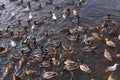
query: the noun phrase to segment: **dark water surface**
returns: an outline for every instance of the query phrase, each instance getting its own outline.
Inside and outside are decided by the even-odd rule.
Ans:
[[[108,14],[111,14],[113,20],[119,20],[120,22],[120,0],[85,0],[85,3],[80,7],[82,8],[78,8],[79,14],[81,18],[81,20],[79,25],[83,26],[88,27],[94,26],[100,24],[101,20],[101,16],[102,17]],[[50,10],[55,13],[58,19],[56,22],[52,22],[52,20],[50,19],[46,20],[46,24],[40,27],[39,27],[38,31],[37,31],[33,33],[30,32],[28,35],[32,35],[31,34],[37,37],[41,37],[43,32],[50,29],[55,29],[55,31],[61,28],[62,28],[68,24],[69,20],[65,21],[61,18],[62,11],[65,9],[70,8],[72,13],[72,9],[77,9],[72,6],[74,5],[69,5],[65,4],[65,0],[54,0],[53,5],[45,5],[45,0],[39,0],[39,2],[37,2],[30,0],[23,0],[27,2],[30,1],[31,1],[32,7],[30,10],[33,16],[33,20],[38,20],[42,19],[44,15],[48,13]],[[111,62],[107,61],[103,58],[100,58],[104,56],[102,55],[101,55],[97,58],[93,58],[92,56],[94,55],[84,55],[86,56],[82,58],[84,59],[86,64],[92,69],[92,73],[90,74],[85,73],[80,70],[74,71],[74,73],[73,80],[107,80],[109,73],[105,73],[105,71],[106,67],[114,64],[115,62],[115,61]],[[17,2],[9,2],[9,0],[0,0],[0,5],[4,3],[6,8],[7,9],[0,10],[0,30],[1,30],[5,29],[8,25],[12,25],[16,23],[19,19],[23,21],[21,22],[27,22],[28,18],[28,13],[25,13],[21,10],[25,9],[21,6],[16,6],[15,3]],[[43,43],[46,47],[49,46],[48,43],[51,40],[58,39],[56,40],[62,39],[60,40],[65,42],[63,43],[69,44],[75,48],[77,49],[78,53],[80,53],[80,55],[77,56],[72,58],[73,60],[80,57],[82,53],[81,53],[81,49],[79,49],[81,45],[77,45],[77,43],[72,44],[72,43],[66,41],[63,37],[63,35],[53,35],[55,36],[48,38],[50,39],[45,39]],[[1,58],[0,71],[0,78],[2,77],[2,73],[7,65],[10,59],[10,54],[9,56],[5,58]],[[10,43],[10,39],[0,39],[0,46],[7,45]],[[61,79],[58,80],[70,80],[70,75],[68,71]],[[20,42],[17,43],[17,48],[10,53],[13,54],[17,54],[20,47],[19,44],[22,42],[18,43]],[[33,8],[38,5],[39,5],[40,2],[42,5],[42,9],[38,11],[34,11],[34,9]],[[62,8],[59,10],[53,10],[53,6],[55,6],[56,5],[62,5]],[[16,12],[15,13],[15,17],[13,18],[10,17],[12,11]],[[99,52],[99,53],[103,54],[104,48],[100,48],[103,49],[103,50]],[[13,30],[17,31],[18,29],[16,28]],[[35,80],[42,80],[40,79],[32,79]],[[11,79],[5,79],[8,80],[13,80]],[[100,44],[98,45],[102,46],[102,44]],[[30,80],[28,79],[23,79],[26,80]],[[75,0],[76,2],[79,0]],[[74,27],[74,26],[75,25],[71,26]],[[118,61],[117,61],[116,62],[120,62]]]

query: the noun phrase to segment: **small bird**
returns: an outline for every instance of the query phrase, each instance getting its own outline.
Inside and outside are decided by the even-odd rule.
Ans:
[[[106,45],[110,46],[111,47],[116,47],[116,45],[113,41],[109,40],[108,39],[107,37],[105,40],[106,41]]]
[[[11,11],[11,16],[12,18],[16,16],[14,15],[16,15],[14,11],[12,13]]]
[[[32,20],[33,18],[32,14],[30,12],[29,14],[29,20]]]
[[[23,12],[29,12],[30,10],[28,5],[27,7],[23,9]]]
[[[87,73],[91,73],[92,72],[90,68],[85,64],[80,64],[80,69],[85,72]]]
[[[57,18],[55,14],[56,13],[52,13],[52,18],[55,22],[57,19]]]
[[[111,55],[106,48],[104,51],[104,56],[107,60],[112,61],[113,60]]]
[[[116,63],[112,66],[106,67],[108,68],[104,71],[108,72],[111,71],[115,71],[116,70],[118,65],[120,64]]]
[[[16,47],[16,42],[12,40],[11,39],[11,43],[10,43],[12,47]]]

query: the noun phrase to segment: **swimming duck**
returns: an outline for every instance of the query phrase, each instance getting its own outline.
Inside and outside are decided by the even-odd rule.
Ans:
[[[12,31],[10,32],[11,38],[12,40],[16,41],[20,41],[21,40],[23,36],[21,32],[17,33],[19,34],[14,34]]]
[[[64,61],[64,64],[67,65],[73,65],[77,63],[70,59],[67,59],[68,60]]]
[[[65,19],[67,18],[68,14],[68,13],[64,11],[62,15],[62,18]]]
[[[33,18],[32,13],[29,13],[29,19],[27,20],[32,20]]]
[[[63,6],[59,5],[57,5],[53,7],[53,10],[58,10]]]
[[[55,22],[57,19],[57,18],[55,14],[56,13],[52,13],[52,18]]]
[[[112,66],[107,67],[106,71],[105,69],[106,72],[111,71],[115,71],[116,70],[118,65],[120,64],[116,63]]]
[[[24,72],[23,73],[24,76],[32,77],[38,75],[38,72],[35,70],[28,70]]]
[[[116,57],[120,59],[120,54],[116,54]]]
[[[59,29],[58,33],[59,32],[60,33],[64,33],[65,34],[70,33],[69,30],[69,26]]]
[[[97,47],[87,46],[82,49],[84,52],[91,52]]]
[[[13,80],[21,80],[21,79],[17,74],[13,74]]]
[[[108,80],[119,80],[120,78],[120,77],[119,73],[115,72],[113,72],[109,75]]]
[[[96,39],[101,41],[102,39],[99,34],[94,32],[93,34],[92,32],[93,37],[97,38]]]
[[[51,5],[53,2],[53,0],[46,0],[46,5]]]
[[[41,63],[41,65],[44,69],[45,68],[51,67],[51,62],[49,61],[45,61]]]
[[[109,14],[106,16],[102,17],[102,20],[107,22],[108,21],[111,19],[111,15]]]
[[[6,9],[5,8],[5,4],[1,4],[3,5],[0,5],[0,10]]]
[[[38,66],[39,65],[41,61],[38,59],[33,59],[31,60],[30,60],[26,63],[29,64],[31,66]]]
[[[46,37],[47,37],[53,34],[54,33],[54,29],[50,29],[48,30],[44,33]]]
[[[71,36],[66,36],[66,38],[70,41],[74,41],[72,42],[78,41],[78,38],[80,38],[76,35],[69,35]]]
[[[23,51],[21,51],[21,58],[19,62],[19,68],[21,68],[26,64],[25,55],[24,56]]]
[[[103,23],[101,25],[102,28],[106,28],[108,25],[109,24],[105,21],[103,21]]]
[[[109,40],[107,39],[109,38],[105,38],[106,44],[107,45],[111,47],[116,47],[116,45],[113,41]]]
[[[55,72],[54,72],[50,71],[52,72],[48,71],[50,72],[46,72],[43,74],[43,78],[46,79],[51,79],[55,78],[58,74]]]
[[[73,14],[74,16],[78,16],[78,11],[74,10],[73,9]]]
[[[47,55],[49,57],[56,57],[58,53],[59,49],[58,51],[58,48],[53,48],[53,51],[48,52]]]
[[[52,64],[57,67],[61,66],[60,65],[60,61],[58,60],[54,57],[53,59],[52,57]]]
[[[75,3],[75,1],[73,0],[66,0],[66,4],[70,5],[74,5]]]
[[[6,68],[5,67],[4,75],[9,74],[13,72],[14,68],[13,63],[15,62],[10,62]]]
[[[11,46],[6,47],[8,48],[3,49],[0,53],[0,57],[4,57],[8,56],[9,52],[10,52]]]
[[[112,61],[113,60],[111,55],[106,48],[104,51],[104,56],[107,60]]]
[[[114,35],[118,34],[119,30],[120,29],[117,28],[113,29],[109,31],[109,35]]]
[[[60,56],[66,58],[68,58],[75,55],[77,53],[73,50],[71,51],[62,53]]]
[[[98,26],[92,26],[94,27],[90,27],[87,29],[91,32],[99,32],[100,31],[100,27]]]
[[[36,11],[38,11],[42,8],[40,3],[38,6],[34,7],[35,12]]]
[[[10,43],[12,47],[16,47],[17,45],[15,41],[11,40],[10,39]]]
[[[71,51],[73,48],[70,46],[66,45],[62,43],[61,46],[65,51]]]
[[[38,20],[33,22],[35,23],[34,24],[38,26],[39,27],[43,25],[44,25],[45,21],[44,23],[44,20]]]
[[[80,69],[85,72],[87,73],[91,73],[92,72],[90,68],[85,64],[80,64]]]

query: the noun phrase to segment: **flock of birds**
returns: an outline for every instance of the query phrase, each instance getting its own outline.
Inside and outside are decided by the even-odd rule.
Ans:
[[[5,29],[0,31],[0,38],[6,40],[6,39],[10,39],[10,43],[9,44],[5,43],[4,45],[0,46],[0,53],[1,65],[3,59],[9,56],[9,62],[5,65],[7,65],[3,70],[3,72],[1,80],[21,80],[25,78],[26,80],[26,77],[32,80],[32,79],[36,78],[40,78],[40,80],[59,80],[57,79],[64,80],[62,77],[66,71],[70,72],[71,76],[71,80],[73,80],[74,73],[73,75],[74,70],[80,70],[85,72],[86,73],[90,74],[94,71],[81,59],[83,58],[77,58],[76,60],[72,60],[73,55],[74,56],[78,56],[80,54],[75,48],[64,42],[61,41],[62,38],[58,40],[49,40],[49,45],[45,46],[43,45],[48,42],[45,40],[55,35],[59,36],[59,34],[63,35],[62,37],[69,41],[71,44],[77,43],[78,45],[82,45],[86,46],[80,49],[82,49],[82,54],[86,54],[97,53],[101,48],[105,46],[105,47],[102,54],[106,60],[110,61],[110,62],[114,61],[114,57],[120,59],[120,55],[119,51],[114,54],[111,53],[111,50],[115,50],[120,48],[119,46],[120,42],[120,33],[119,29],[120,25],[120,22],[111,19],[111,15],[109,14],[106,16],[102,17],[101,23],[99,25],[92,27],[86,28],[88,27],[83,27],[79,26],[80,21],[81,19],[79,13],[78,8],[81,8],[85,1],[83,0],[78,0],[77,4],[74,0],[66,0],[66,5],[71,5],[76,8],[71,12],[71,8],[68,8],[63,11],[61,16],[64,21],[68,19],[71,14],[74,18],[68,23],[77,25],[78,26],[71,27],[71,25],[67,24],[67,26],[63,28],[59,28],[56,32],[55,29],[50,29],[40,34],[43,36],[38,38],[33,35],[28,33],[34,33],[40,27],[44,25],[45,25],[47,19],[52,19],[53,23],[57,24],[58,16],[57,18],[56,14],[51,11],[44,16],[43,19],[38,20],[34,21],[33,18],[34,17],[30,11],[31,7],[32,7],[31,2],[26,2],[22,0],[18,1],[19,0],[9,0],[10,2],[14,2],[18,6],[23,6],[23,12],[28,13],[29,17],[28,20],[25,25],[24,25],[22,21],[20,20],[15,24],[7,26]],[[115,64],[110,66],[105,69],[105,72],[111,72],[110,77],[109,75],[108,80],[119,80],[120,76],[119,75],[116,79],[114,72],[120,64],[119,63],[115,63]],[[40,3],[38,6],[34,8],[35,11],[39,11],[43,8],[42,7]],[[53,7],[54,10],[58,10],[62,8],[61,4]],[[53,4],[53,0],[46,0],[46,5],[51,5]],[[1,4],[3,5],[0,5],[0,10],[2,10],[6,9],[6,8],[5,4]],[[15,17],[17,13],[13,12],[11,12],[11,18]],[[16,32],[14,31],[17,27],[18,31]],[[17,50],[17,53],[12,53]],[[31,0],[34,1],[40,1],[38,0]]]

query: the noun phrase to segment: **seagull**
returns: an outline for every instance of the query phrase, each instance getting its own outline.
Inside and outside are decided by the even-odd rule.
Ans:
[[[120,64],[116,63],[112,66],[106,67],[108,68],[104,71],[108,72],[111,71],[115,71],[116,70],[118,65]]]
[[[29,12],[30,10],[28,5],[27,7],[23,9],[23,12]]]
[[[53,17],[52,15],[52,19],[56,21],[57,19],[56,15],[54,14],[56,13],[52,13]]]
[[[16,47],[16,45],[15,41],[11,40],[11,43],[10,43],[12,47]]]
[[[29,20],[32,20],[33,18],[32,14],[30,12],[29,14]]]

